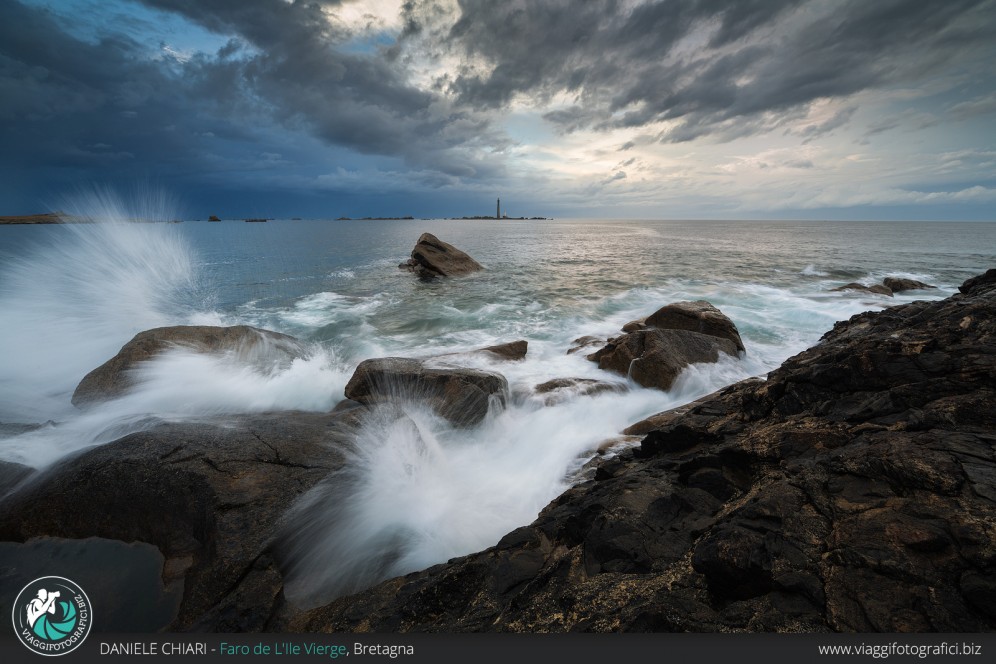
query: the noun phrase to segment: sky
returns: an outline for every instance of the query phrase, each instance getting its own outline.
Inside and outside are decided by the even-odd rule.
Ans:
[[[226,217],[452,216],[492,214],[497,196],[512,216],[684,219],[996,219],[996,0],[321,0],[0,0],[0,214],[26,214],[55,209],[73,192],[96,185],[126,194],[152,189],[167,192],[185,218]]]

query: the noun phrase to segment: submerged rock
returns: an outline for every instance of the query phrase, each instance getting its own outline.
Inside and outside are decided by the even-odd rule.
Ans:
[[[229,418],[212,423],[165,423],[89,450],[46,470],[0,502],[0,540],[19,542],[42,536],[79,540],[96,537],[123,542],[144,542],[156,546],[165,558],[161,573],[164,584],[182,586],[182,599],[168,631],[195,629],[232,632],[264,629],[281,593],[282,579],[271,548],[279,539],[280,518],[296,499],[345,462],[341,449],[348,444],[348,429],[335,414],[282,412]]]
[[[399,268],[406,269],[414,272],[423,279],[430,279],[440,276],[446,277],[463,275],[482,270],[484,268],[466,253],[428,233],[423,233],[414,247],[409,260],[399,265]]]
[[[903,278],[887,277],[883,281],[883,285],[894,293],[912,290],[935,289],[937,287],[916,280]]]
[[[587,335],[574,339],[571,343],[571,345],[567,351],[568,356],[595,346],[607,343],[609,340],[588,335]]]
[[[134,383],[130,372],[140,364],[171,348],[181,348],[201,353],[232,353],[247,364],[264,364],[267,368],[275,363],[288,364],[295,359],[306,356],[307,352],[303,345],[293,337],[272,331],[241,325],[229,327],[205,326],[179,326],[156,328],[139,333],[121,348],[115,356],[85,376],[74,391],[72,404],[79,406],[116,397],[127,391]]]
[[[512,342],[485,347],[469,351],[442,354],[433,356],[426,360],[440,359],[444,361],[451,360],[459,361],[459,359],[482,354],[494,360],[509,361],[518,361],[524,359],[527,353],[528,347],[528,342],[524,340],[518,340]]]
[[[507,402],[508,384],[505,378],[498,373],[458,367],[429,367],[424,360],[405,358],[378,358],[362,361],[346,385],[345,396],[349,399],[367,405],[390,402],[405,401],[426,404],[438,414],[457,426],[474,426],[484,419],[492,403],[503,408]]]
[[[536,394],[547,395],[545,399],[546,405],[553,405],[562,401],[571,396],[593,396],[605,393],[624,393],[628,391],[627,385],[623,383],[617,383],[585,378],[557,378],[536,385],[533,389]]]
[[[533,522],[506,535],[496,546],[380,585],[308,612],[284,611],[276,623],[291,631],[735,631],[964,632],[991,631],[996,625],[996,537],[996,385],[996,270],[990,277],[967,281],[962,294],[937,302],[919,302],[859,315],[836,325],[818,345],[788,360],[764,381],[742,382],[657,422],[637,450],[623,452],[598,465],[594,477],[559,496]]]
[[[832,292],[851,291],[859,291],[882,295],[893,296],[893,291],[886,286],[878,284],[867,286],[856,282],[852,282],[843,286],[831,289]]]

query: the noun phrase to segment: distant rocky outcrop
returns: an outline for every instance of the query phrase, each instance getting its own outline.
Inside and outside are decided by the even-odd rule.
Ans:
[[[208,219],[209,222],[218,222],[222,220],[217,216],[215,215],[210,215]]]
[[[292,337],[279,333],[247,326],[220,327],[212,326],[175,326],[151,329],[140,333],[122,347],[115,356],[86,375],[78,385],[72,397],[72,402],[76,407],[122,395],[133,385],[132,371],[141,362],[146,361],[171,348],[182,348],[201,353],[233,353],[248,363],[287,363],[308,353],[303,345]]]
[[[423,279],[431,279],[441,276],[445,277],[466,275],[484,268],[466,253],[428,233],[422,233],[411,254],[410,259],[400,264],[399,267],[413,272]]]
[[[629,377],[642,386],[668,390],[684,368],[693,363],[718,361],[720,352],[736,357],[744,346],[734,323],[707,301],[670,303],[642,321],[633,321],[623,328],[634,330],[608,341],[604,347],[594,353],[587,355],[588,359],[598,363],[599,367]]]
[[[838,292],[853,290],[883,295],[892,296],[896,293],[912,290],[937,289],[936,287],[916,280],[904,278],[892,277],[886,277],[881,284],[874,284],[870,286],[855,282],[852,282],[840,287],[835,288],[830,290]]]
[[[274,623],[281,629],[310,632],[487,631],[719,631],[976,632],[996,629],[996,386],[996,269],[962,285],[962,293],[938,302],[923,301],[859,315],[836,325],[818,345],[788,360],[764,381],[744,381],[680,411],[659,415],[639,447],[598,464],[593,479],[568,490],[544,509],[532,524],[512,531],[493,547],[380,585],[307,612],[284,611]]]
[[[389,357],[366,360],[360,363],[344,389],[347,399],[366,405],[403,401],[423,403],[456,426],[473,426],[483,421],[492,403],[503,408],[507,401],[508,381],[499,373],[456,367],[436,367],[427,365],[425,360]]]

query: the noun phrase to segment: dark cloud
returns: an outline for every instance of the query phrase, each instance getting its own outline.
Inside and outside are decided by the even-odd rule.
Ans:
[[[374,22],[357,32],[335,17],[345,0],[137,0],[115,15],[114,29],[89,18],[86,30],[76,30],[72,19],[41,7],[0,0],[0,176],[5,176],[4,196],[28,179],[48,183],[143,176],[188,183],[249,181],[246,174],[266,172],[270,182],[308,182],[352,159],[389,175],[408,168],[424,187],[475,187],[508,179],[515,145],[501,129],[501,115],[523,100],[561,131],[633,129],[622,150],[656,141],[681,142],[706,136],[723,141],[780,129],[808,141],[850,123],[859,101],[834,104],[835,114],[818,122],[806,119],[815,101],[844,99],[862,91],[900,84],[910,87],[960,61],[991,62],[996,56],[996,0],[839,0],[671,0],[578,2],[574,0],[461,0],[409,0],[403,3],[397,34],[378,34]],[[180,52],[158,39],[142,41],[151,21],[164,16],[216,38],[208,52]],[[992,86],[983,90],[977,79],[963,97],[948,99],[947,119],[966,119],[994,113]],[[427,83],[424,66],[445,65]],[[985,66],[971,74],[992,83]],[[872,120],[868,128],[886,127],[888,120]]]
[[[925,77],[960,56],[992,50],[996,33],[996,14],[992,0],[952,0],[945,2],[890,0],[837,2],[753,0],[678,0],[649,2],[629,11],[619,2],[577,3],[570,0],[524,0],[496,3],[485,0],[462,0],[462,14],[450,35],[469,57],[482,59],[483,66],[468,68],[452,82],[452,88],[466,104],[501,107],[519,94],[543,101],[565,93],[577,98],[573,106],[549,112],[545,117],[567,132],[587,128],[637,127],[664,120],[680,121],[681,127],[661,137],[665,141],[684,141],[712,133],[725,140],[751,131],[767,131],[779,123],[769,114],[781,114],[821,99],[846,97],[869,88]],[[836,119],[845,123],[850,114]]]
[[[365,153],[403,155],[416,162],[441,147],[457,147],[489,132],[484,119],[464,123],[472,114],[467,111],[443,107],[434,95],[408,83],[405,69],[378,53],[355,54],[342,48],[353,35],[334,20],[334,9],[339,3],[225,0],[204,3],[198,0],[142,0],[151,7],[178,13],[218,34],[238,36],[253,47],[253,52],[237,62],[199,61],[190,73],[199,81],[202,94],[222,104],[244,103],[247,93],[267,107],[276,119],[288,126],[301,126],[325,141]]]

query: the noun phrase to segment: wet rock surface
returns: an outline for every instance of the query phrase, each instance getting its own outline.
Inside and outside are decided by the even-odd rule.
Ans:
[[[626,384],[617,382],[608,382],[594,379],[582,378],[557,378],[535,385],[533,390],[536,394],[543,395],[546,405],[553,405],[575,396],[594,396],[606,393],[622,393],[627,392],[629,388]]]
[[[301,343],[288,335],[247,326],[218,327],[214,326],[172,326],[143,331],[122,347],[115,356],[85,376],[72,395],[72,404],[79,406],[119,396],[133,385],[132,371],[138,364],[172,348],[181,348],[201,353],[234,353],[239,360],[251,365],[262,362],[269,366],[275,363],[289,363],[297,358],[307,356],[307,351]]]
[[[331,472],[342,466],[347,427],[336,414],[282,413],[250,415],[207,423],[162,424],[85,452],[47,469],[0,502],[0,540],[20,544],[41,537],[65,539],[63,555],[89,538],[151,544],[163,554],[160,573],[165,586],[183,594],[170,626],[170,630],[203,629],[232,632],[263,629],[275,607],[282,588],[282,579],[272,551],[279,534],[281,518],[294,501]],[[50,540],[48,549],[58,548],[58,540]]]
[[[883,281],[883,285],[894,293],[915,290],[936,289],[936,287],[913,279],[892,277],[886,277]]]
[[[694,363],[718,361],[720,352],[736,357],[744,348],[735,324],[719,310],[706,301],[685,301],[666,305],[646,318],[631,321],[622,327],[624,334],[607,340],[602,348],[585,356],[601,368],[631,378],[641,386],[668,390],[684,368]],[[594,337],[583,337],[576,340],[568,353],[573,353],[599,341]]]
[[[663,307],[645,319],[642,323],[649,328],[679,330],[686,330],[731,341],[739,351],[744,351],[744,346],[735,324],[718,309],[705,300],[672,303]]]
[[[400,264],[399,268],[409,270],[423,279],[433,279],[437,277],[448,277],[465,275],[484,269],[479,263],[463,251],[429,233],[423,233],[419,238],[411,254],[411,258]]]
[[[834,292],[849,291],[858,291],[888,296],[893,297],[893,290],[884,285],[876,284],[869,286],[856,282],[852,282],[830,290]]]
[[[599,463],[593,479],[568,490],[544,509],[533,523],[509,533],[494,547],[380,585],[305,613],[284,607],[273,623],[283,629],[306,631],[927,631],[966,632],[996,630],[996,384],[996,270],[963,285],[963,293],[939,302],[917,302],[839,322],[817,346],[788,360],[765,381],[746,381],[656,420],[638,448]]]
[[[366,405],[401,401],[423,403],[457,426],[474,426],[483,420],[492,404],[503,408],[507,401],[508,381],[499,373],[466,368],[433,366],[426,361],[407,358],[376,358],[361,362],[346,385],[345,392],[347,399]]]
[[[647,329],[621,335],[610,341],[601,349],[587,356],[589,360],[596,362],[599,368],[629,377],[642,386],[667,390],[671,387],[683,369],[691,364],[701,362],[716,362],[721,352],[736,358],[738,351],[736,345],[729,340],[686,330],[656,329]]]

